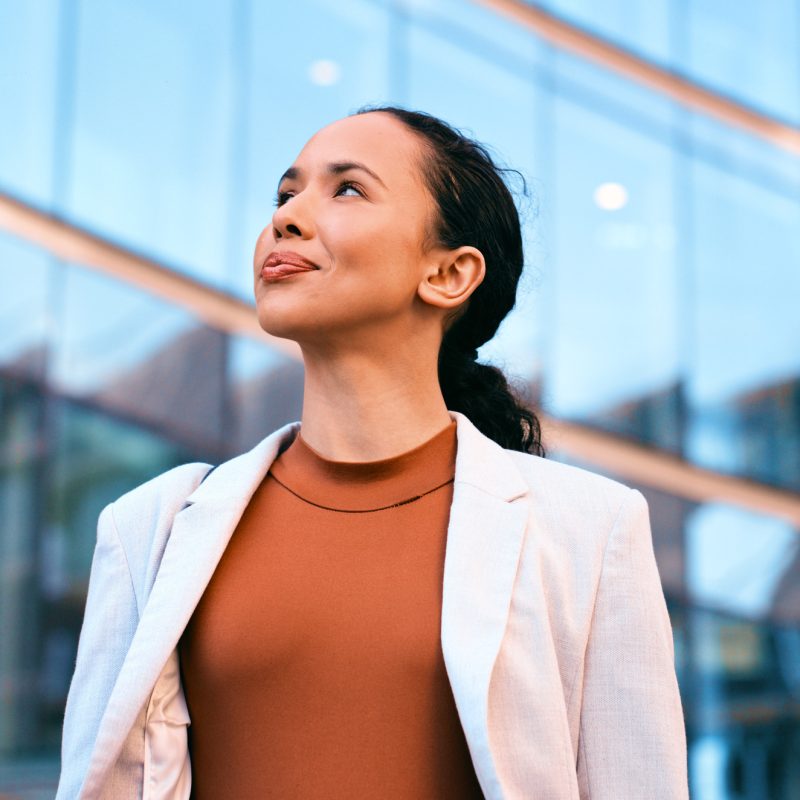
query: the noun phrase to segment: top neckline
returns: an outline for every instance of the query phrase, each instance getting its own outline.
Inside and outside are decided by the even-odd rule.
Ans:
[[[340,461],[327,458],[310,446],[298,431],[290,445],[275,459],[269,471],[280,481],[306,500],[333,507],[377,506],[386,503],[400,502],[408,497],[425,492],[454,477],[455,458],[457,447],[457,423],[453,419],[448,426],[412,449],[388,458],[361,462]]]

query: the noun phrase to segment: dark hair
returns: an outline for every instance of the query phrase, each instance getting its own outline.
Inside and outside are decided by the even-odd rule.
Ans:
[[[534,412],[526,407],[519,393],[513,389],[500,368],[477,361],[477,349],[493,337],[503,320],[515,304],[517,288],[524,265],[522,234],[518,209],[501,173],[509,170],[497,166],[485,146],[433,115],[389,105],[367,105],[358,109],[353,115],[377,112],[390,113],[420,137],[424,154],[423,171],[425,182],[439,210],[430,238],[440,246],[451,249],[466,245],[474,246],[483,254],[486,266],[485,278],[461,307],[444,334],[438,358],[439,382],[447,408],[465,414],[480,431],[503,447],[545,457],[539,420]]]

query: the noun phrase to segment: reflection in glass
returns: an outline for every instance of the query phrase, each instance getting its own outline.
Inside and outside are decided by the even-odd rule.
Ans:
[[[673,217],[673,155],[666,143],[563,99],[556,97],[554,142],[557,191],[554,200],[554,278],[550,286],[544,401],[551,414],[576,419],[674,451],[680,447],[679,392],[681,365],[679,345],[680,292],[675,262],[676,223]],[[599,188],[615,183],[625,190],[626,203],[609,211],[597,203]]]
[[[226,337],[222,333],[200,325],[188,314],[124,283],[77,267],[70,267],[61,286],[63,312],[55,348],[50,383],[57,391],[139,423],[182,441],[194,451],[220,453],[225,392]]]
[[[2,2],[2,23],[0,27],[0,102],[3,118],[0,128],[0,191],[8,193],[41,207],[49,208],[53,200],[56,170],[64,166],[55,162],[58,146],[57,131],[59,102],[64,101],[57,92],[63,85],[58,78],[64,74],[59,61],[59,28],[64,22],[57,0],[44,0],[38,3]]]
[[[540,0],[532,5],[539,5],[573,25],[661,66],[676,68],[690,79],[765,113],[796,123],[800,120],[800,72],[796,67],[796,56],[800,46],[800,5],[794,0],[772,0],[768,3],[727,3],[716,0],[693,0],[683,3],[671,3],[666,0],[652,0],[646,3],[633,3],[628,0],[606,0],[600,3],[589,0]]]
[[[52,259],[44,252],[19,239],[0,234],[0,368],[8,375],[42,379],[45,367],[50,321],[49,290],[53,280],[57,280],[58,270],[52,264]]]
[[[800,780],[796,767],[800,760],[798,684],[797,667],[786,669],[787,663],[797,664],[800,630],[796,623],[790,626],[774,626],[717,614],[699,609],[689,609],[687,613],[691,681],[684,688],[684,710],[689,733],[689,769],[691,798],[733,798],[791,800],[796,796]]]
[[[44,400],[36,384],[9,378],[0,371],[0,508],[3,512],[0,527],[0,682],[4,689],[0,696],[0,755],[40,746],[39,733],[30,710],[36,700],[37,690],[35,678],[38,667],[36,640],[29,635],[38,622],[38,538],[44,523],[41,491],[46,465],[44,421]]]
[[[686,520],[687,590],[695,603],[755,620],[773,618],[773,604],[781,604],[781,593],[796,594],[792,588],[800,578],[800,532],[782,520],[722,504],[707,503],[697,508]],[[800,626],[800,601],[791,622]]]
[[[694,349],[685,390],[690,410],[686,447],[690,459],[704,466],[792,489],[800,489],[800,315],[797,308],[800,295],[800,238],[800,204],[795,193],[749,179],[731,170],[697,160],[693,166],[694,295],[693,322]]]
[[[194,4],[189,14],[181,3],[82,3],[76,17],[76,63],[73,130],[59,133],[71,136],[70,177],[64,208],[59,210],[80,225],[222,287],[226,282],[226,242],[230,170],[237,76],[233,63],[233,4],[217,1]]]
[[[771,0],[767,3],[725,3],[718,0],[693,0],[683,5],[687,35],[684,64],[694,79],[759,110],[797,123],[800,119],[800,71],[797,67],[797,55],[800,50],[800,4],[795,0]]]
[[[228,381],[230,381],[232,434],[228,437],[231,454],[245,452],[279,427],[289,422],[300,420],[302,415],[303,378],[304,372],[302,363],[253,340],[240,337],[232,337],[231,346]]]

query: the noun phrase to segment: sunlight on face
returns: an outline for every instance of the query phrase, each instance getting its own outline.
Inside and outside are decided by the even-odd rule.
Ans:
[[[356,342],[359,338],[378,335],[404,316],[411,316],[417,288],[426,268],[423,244],[428,221],[434,212],[434,204],[420,174],[420,140],[400,121],[386,113],[375,112],[340,119],[320,130],[307,143],[278,187],[280,205],[258,238],[254,255],[254,285],[259,323],[267,333],[305,343]],[[264,259],[274,250],[296,252],[321,268],[300,273],[279,281],[267,282],[260,276]],[[343,164],[362,163],[373,175],[364,170]]]

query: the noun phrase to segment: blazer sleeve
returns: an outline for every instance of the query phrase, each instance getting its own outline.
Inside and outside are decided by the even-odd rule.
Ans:
[[[71,800],[77,797],[85,775],[102,716],[138,621],[137,603],[127,559],[113,519],[113,503],[103,509],[98,518],[96,543],[91,564],[87,598],[78,644],[75,666],[66,701],[61,744],[61,768],[56,800]]]
[[[629,488],[606,546],[585,657],[577,765],[581,800],[687,800],[689,796],[684,718],[674,662],[674,648],[671,625],[654,554],[647,501],[641,492]]]

